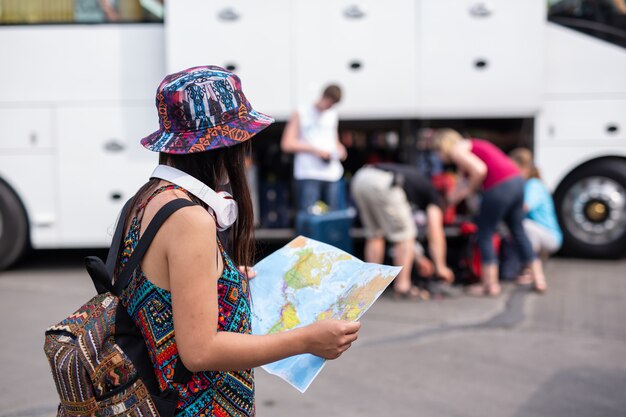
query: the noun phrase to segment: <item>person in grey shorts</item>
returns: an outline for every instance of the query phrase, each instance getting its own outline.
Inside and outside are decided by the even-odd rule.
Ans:
[[[366,262],[383,263],[386,241],[393,243],[393,264],[404,267],[394,282],[394,293],[399,297],[420,297],[420,290],[411,283],[411,271],[415,257],[417,230],[412,212],[412,205],[426,211],[429,252],[433,260],[436,275],[446,282],[452,282],[455,277],[446,264],[446,244],[443,223],[442,199],[427,178],[423,177],[417,169],[409,165],[385,163],[373,165],[366,165],[357,171],[351,181],[351,192],[358,209],[361,221],[366,231],[365,258]]]

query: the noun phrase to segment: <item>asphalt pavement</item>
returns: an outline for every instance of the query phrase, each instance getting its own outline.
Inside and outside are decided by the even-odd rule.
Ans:
[[[384,294],[363,318],[359,341],[337,361],[329,361],[305,394],[300,393],[281,380],[258,369],[256,373],[257,391],[257,415],[262,416],[376,416],[380,415],[446,417],[498,416],[507,417],[625,417],[626,410],[626,261],[597,261],[573,259],[551,259],[546,267],[550,288],[547,294],[541,295],[508,284],[500,297],[487,299],[464,296],[452,299],[424,301],[396,301]],[[54,251],[0,274],[0,328],[3,334],[0,352],[0,417],[29,417],[54,416],[58,399],[43,350],[43,332],[48,325],[56,323],[93,295],[92,284],[80,264],[85,253],[78,251]]]

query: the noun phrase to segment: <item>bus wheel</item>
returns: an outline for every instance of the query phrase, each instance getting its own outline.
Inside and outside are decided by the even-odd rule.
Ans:
[[[559,186],[555,195],[555,201],[560,223],[564,233],[564,242],[563,253],[570,255],[575,255],[598,258],[616,258],[626,254],[626,161],[618,160],[603,160],[583,167],[572,174]]]
[[[19,199],[13,191],[4,183],[0,180],[0,270],[4,270],[20,258],[29,246],[28,237],[28,224],[26,214],[22,205]]]

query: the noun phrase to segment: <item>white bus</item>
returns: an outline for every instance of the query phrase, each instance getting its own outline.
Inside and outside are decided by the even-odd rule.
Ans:
[[[103,247],[109,243],[111,225],[123,202],[144,182],[156,163],[156,155],[142,149],[137,140],[158,127],[153,94],[164,74],[194,65],[215,64],[237,71],[254,106],[284,122],[299,102],[313,99],[329,80],[340,84],[346,93],[339,114],[349,128],[368,130],[399,125],[400,143],[409,142],[415,129],[426,126],[502,126],[533,148],[545,180],[554,194],[565,235],[566,250],[589,256],[618,256],[624,254],[626,243],[626,14],[623,0],[396,0],[390,3],[374,0],[171,0],[164,5],[156,0],[0,0],[0,269],[10,266],[27,248]]]

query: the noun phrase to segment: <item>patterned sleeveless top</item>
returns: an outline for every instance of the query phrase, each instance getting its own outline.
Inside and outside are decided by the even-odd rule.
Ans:
[[[159,385],[162,390],[168,388],[176,390],[179,395],[176,416],[184,417],[233,416],[255,416],[253,370],[232,372],[212,371],[194,373],[187,384],[173,382],[174,370],[179,358],[174,332],[171,296],[170,292],[153,284],[138,266],[121,298],[122,302],[142,334],[148,349]],[[217,330],[249,334],[251,330],[250,294],[247,279],[237,268],[224,250],[218,238],[217,244],[223,258],[224,271],[218,282],[218,317]],[[129,231],[125,238],[118,272],[129,259],[139,240],[141,219],[145,207],[151,199],[159,193],[171,189],[183,189],[177,186],[169,185],[157,189],[137,211],[131,222]]]

